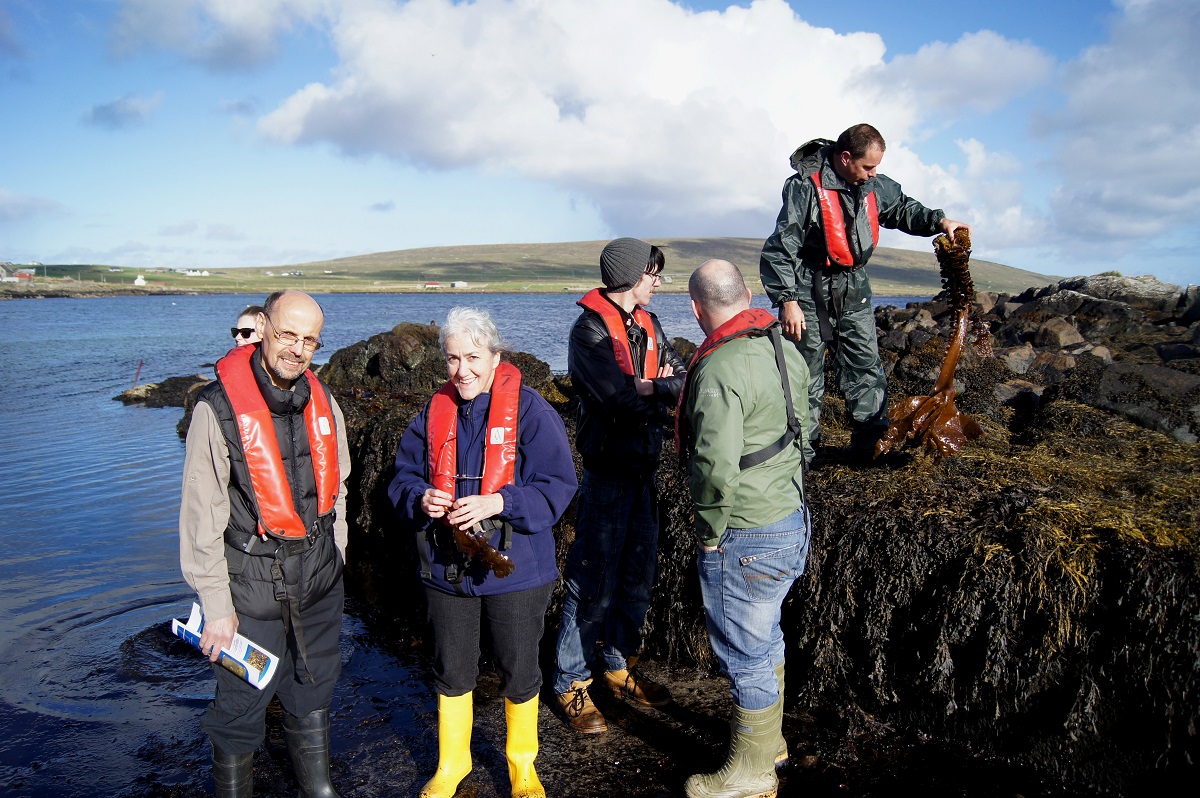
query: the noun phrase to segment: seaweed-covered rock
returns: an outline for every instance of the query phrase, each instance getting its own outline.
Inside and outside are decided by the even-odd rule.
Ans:
[[[1047,319],[1013,313],[1022,304],[1054,296],[1058,286],[1032,290],[1015,302],[988,296],[975,307],[993,331],[999,357],[964,351],[956,375],[959,408],[979,421],[986,434],[953,457],[937,459],[921,454],[879,465],[859,463],[848,455],[849,429],[834,373],[827,374],[821,466],[809,472],[807,486],[814,534],[807,572],[788,597],[783,615],[788,671],[788,716],[839,717],[846,734],[815,753],[830,761],[851,761],[868,742],[897,729],[966,746],[976,753],[1038,768],[1049,778],[1093,792],[1165,792],[1192,779],[1200,751],[1197,664],[1200,654],[1200,444],[1184,442],[1197,432],[1195,375],[1179,367],[1195,358],[1163,358],[1164,345],[1194,344],[1197,333],[1181,321],[1167,297],[1120,309],[1117,290],[1086,282],[1067,289],[1084,296],[1071,317],[1077,321],[1093,299],[1113,323],[1077,327],[1087,342],[1067,349],[1038,347],[1032,334]],[[402,325],[334,354],[324,372],[346,414],[355,468],[351,475],[349,574],[359,595],[418,640],[424,632],[412,533],[397,526],[386,493],[399,437],[445,374],[433,327]],[[673,663],[713,666],[694,570],[695,545],[687,477],[668,442],[658,474],[660,517],[659,573],[645,630],[647,654]],[[892,401],[929,393],[952,326],[947,302],[931,302],[904,309],[879,308],[877,320]],[[560,411],[573,440],[574,400],[570,381],[525,354],[508,355]],[[573,506],[555,529],[560,567],[575,536]],[[561,604],[561,586],[548,613],[546,639],[552,641]],[[1035,325],[1011,337],[1021,318]],[[1153,296],[1169,293],[1137,283]]]
[[[147,407],[161,408],[166,407],[185,407],[189,396],[194,394],[198,388],[209,382],[211,378],[199,375],[169,377],[160,383],[146,383],[127,390],[112,398],[125,404],[141,404]]]

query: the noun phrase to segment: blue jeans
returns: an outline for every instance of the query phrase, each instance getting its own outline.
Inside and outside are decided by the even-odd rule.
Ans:
[[[591,678],[595,665],[595,643],[602,637],[604,670],[626,669],[626,659],[641,649],[641,629],[647,613],[657,565],[658,531],[656,489],[653,477],[624,480],[598,476],[584,470],[578,497],[576,536],[563,571],[566,594],[557,646],[557,665],[553,685],[556,693],[568,692],[572,682]]]
[[[802,509],[771,525],[746,529],[727,529],[715,550],[698,552],[697,565],[708,633],[723,673],[729,677],[735,705],[744,709],[759,710],[773,706],[779,697],[775,667],[784,661],[784,644],[780,621],[781,605],[792,584],[804,572],[810,537],[807,511]]]

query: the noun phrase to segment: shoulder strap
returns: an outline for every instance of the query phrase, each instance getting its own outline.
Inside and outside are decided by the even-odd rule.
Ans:
[[[785,363],[779,326],[772,326],[768,333],[772,342],[785,400],[787,419],[787,428],[782,436],[772,444],[761,450],[742,456],[739,461],[739,470],[745,470],[764,463],[791,445],[802,434],[802,425],[796,416],[787,368]]]

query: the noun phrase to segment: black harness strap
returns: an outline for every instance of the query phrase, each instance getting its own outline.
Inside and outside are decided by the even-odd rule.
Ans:
[[[745,470],[764,463],[791,445],[802,433],[802,425],[796,416],[787,368],[785,363],[779,326],[772,326],[769,331],[775,354],[776,364],[780,375],[782,388],[785,399],[787,419],[787,428],[782,436],[772,444],[761,450],[742,456],[739,461],[739,470]]]

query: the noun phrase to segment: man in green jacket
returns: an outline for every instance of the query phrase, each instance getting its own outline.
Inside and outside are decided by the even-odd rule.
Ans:
[[[790,163],[797,172],[784,183],[782,207],[773,234],[765,241],[760,260],[760,275],[765,291],[778,311],[785,335],[794,341],[807,362],[810,375],[808,402],[812,423],[804,448],[805,460],[810,463],[819,444],[819,422],[825,387],[824,366],[827,345],[833,348],[840,384],[852,422],[851,450],[868,458],[887,427],[887,383],[878,352],[871,289],[865,266],[877,246],[880,226],[926,237],[942,232],[952,237],[954,229],[968,225],[948,219],[942,210],[932,210],[904,194],[899,184],[877,171],[887,144],[873,126],[860,123],[845,130],[835,142],[815,138],[794,151]]]
[[[730,678],[734,705],[726,764],[715,772],[692,775],[684,785],[689,798],[745,798],[776,794],[775,762],[788,756],[781,732],[784,678],[784,644],[780,621],[780,606],[792,584],[803,573],[811,534],[804,499],[801,442],[808,420],[805,400],[809,370],[795,347],[783,342],[780,324],[766,309],[750,308],[750,293],[738,269],[727,261],[709,260],[692,274],[689,284],[692,309],[706,337],[689,366],[678,421],[680,451],[690,458],[690,481],[699,546],[697,562],[708,634],[722,671]]]

